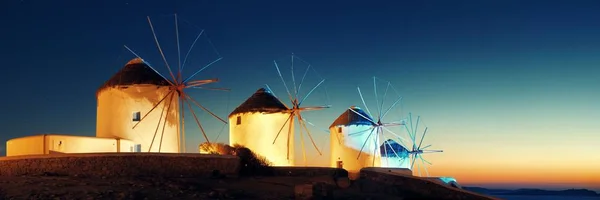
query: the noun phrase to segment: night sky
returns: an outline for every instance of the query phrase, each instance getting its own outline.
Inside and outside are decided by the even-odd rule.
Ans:
[[[186,21],[180,21],[181,48],[184,53],[202,28],[205,32],[190,55],[184,74],[190,74],[221,55],[223,59],[198,75],[197,79],[218,78],[222,81],[213,86],[231,88],[232,92],[195,90],[189,91],[192,96],[223,118],[259,88],[268,83],[279,97],[285,93],[272,60],[286,62],[292,53],[311,63],[317,73],[307,75],[307,89],[325,77],[326,81],[309,99],[311,105],[332,104],[332,108],[306,115],[318,128],[311,129],[326,154],[319,156],[311,149],[312,165],[327,165],[329,135],[324,131],[339,114],[352,105],[362,106],[356,87],[360,86],[368,100],[373,100],[372,76],[389,80],[404,98],[389,120],[399,119],[410,112],[421,116],[430,130],[425,142],[446,152],[426,157],[434,164],[428,169],[432,175],[456,177],[462,184],[600,188],[600,90],[600,1],[572,1],[561,3],[542,1],[421,1],[417,2],[329,1],[295,1],[131,1],[4,0],[0,3],[0,55],[2,90],[0,122],[2,126],[0,153],[5,154],[5,141],[12,138],[47,133],[95,136],[96,112],[95,91],[133,57],[122,45],[129,46],[164,74],[168,73],[154,42],[146,17],[150,16],[171,65],[176,65],[177,49],[174,42],[174,12]],[[227,128],[206,114],[200,114],[201,119],[205,119],[210,139],[227,142]],[[187,149],[193,153],[203,140],[198,128],[190,127]],[[205,36],[209,37],[218,54],[214,52]]]

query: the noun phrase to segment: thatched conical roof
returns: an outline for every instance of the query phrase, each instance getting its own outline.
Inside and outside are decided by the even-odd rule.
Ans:
[[[336,126],[341,126],[360,125],[373,125],[372,121],[374,120],[368,114],[358,107],[354,106],[352,106],[352,107],[348,109],[337,118],[330,126],[330,128]],[[364,117],[361,116],[349,110],[350,109],[351,109],[364,116]],[[363,118],[365,117],[369,118],[367,119]]]
[[[125,86],[139,84],[151,84],[159,86],[168,86],[170,85],[167,80],[160,75],[150,67],[140,58],[134,58],[128,62],[125,66],[102,85],[98,90],[99,91],[105,88],[119,86]]]
[[[230,114],[229,116],[242,113],[251,113],[255,112],[268,113],[274,113],[289,110],[278,98],[274,96],[270,90],[263,88],[259,88],[255,93],[239,106],[234,110]]]
[[[395,141],[391,139],[387,139],[380,147],[380,152],[383,158],[384,157],[393,157],[408,158],[408,149],[407,149],[403,146]]]

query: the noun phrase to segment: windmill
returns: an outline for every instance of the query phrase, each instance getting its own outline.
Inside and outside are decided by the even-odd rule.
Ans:
[[[148,23],[153,35],[154,41],[163,61],[165,66],[169,73],[169,79],[161,74],[150,64],[128,46],[123,46],[145,64],[167,81],[169,85],[169,91],[149,110],[133,125],[132,129],[136,129],[140,124],[149,123],[157,123],[148,151],[150,151],[154,145],[159,145],[158,152],[161,152],[161,148],[163,144],[162,140],[165,133],[166,116],[163,121],[163,112],[169,113],[172,108],[177,112],[177,140],[178,152],[186,152],[185,146],[186,142],[185,112],[186,106],[192,115],[206,142],[211,143],[196,113],[192,107],[197,107],[205,111],[218,120],[226,124],[227,122],[219,117],[190,96],[187,92],[188,88],[229,91],[229,89],[205,87],[205,85],[218,82],[217,78],[201,80],[195,80],[194,77],[204,70],[222,59],[208,38],[207,39],[218,58],[197,69],[189,76],[184,76],[183,71],[193,48],[202,35],[206,35],[203,30],[199,30],[199,32],[182,60],[182,54],[180,46],[179,24],[178,20],[182,19],[174,14],[175,29],[173,32],[176,38],[177,54],[177,62],[176,67],[177,71],[173,71],[167,59],[159,41],[152,22],[149,16],[147,18]],[[162,105],[161,113],[158,122],[154,122],[145,120],[153,111]],[[163,122],[160,139],[157,139],[159,128]],[[177,105],[174,108],[173,104]]]
[[[412,118],[412,113],[409,113],[408,120],[409,125],[406,125],[405,128],[411,140],[411,146],[408,146],[408,154],[410,158],[410,169],[415,171],[415,163],[417,167],[416,170],[420,177],[422,168],[425,172],[427,177],[429,177],[429,173],[427,169],[427,165],[432,165],[432,163],[423,158],[422,154],[435,153],[443,152],[443,150],[433,150],[427,149],[433,145],[422,146],[424,139],[429,127],[425,127],[421,136],[420,136],[420,140],[416,141],[419,137],[418,135],[419,124],[421,120],[421,116],[417,116],[416,124],[413,127]]]
[[[364,110],[354,106],[351,107],[344,113],[330,126],[332,151],[337,155],[332,155],[332,163],[340,163],[337,165],[343,165],[345,170],[356,172],[364,167],[380,165],[376,161],[381,153],[379,153],[379,145],[382,139],[387,139],[389,134],[401,139],[401,136],[392,131],[390,128],[405,125],[404,121],[391,121],[387,122],[385,119],[392,109],[399,104],[402,98],[389,81],[385,81],[373,76],[373,88],[376,112],[372,113],[367,105],[360,87],[357,87],[358,93],[364,106]],[[380,83],[385,82],[385,89],[381,100],[377,90]],[[385,101],[391,91],[395,93],[389,106],[386,108]]]
[[[272,144],[274,145],[285,127],[288,126],[287,135],[287,159],[290,160],[290,144],[293,140],[294,134],[293,135],[294,130],[293,125],[296,121],[299,126],[301,148],[304,162],[306,165],[306,153],[304,141],[304,131],[319,155],[322,155],[313,138],[306,124],[312,124],[302,114],[302,112],[320,110],[331,107],[330,105],[316,106],[303,106],[303,104],[311,94],[325,82],[325,79],[319,77],[320,81],[311,88],[305,93],[302,92],[304,82],[308,73],[311,69],[316,73],[309,63],[293,54],[291,56],[290,68],[292,83],[292,91],[288,86],[288,84],[284,78],[280,69],[279,64],[276,60],[273,61],[274,65],[286,91],[291,104],[290,106],[286,105],[287,109],[285,112],[289,114],[286,120],[277,133]],[[294,68],[294,60],[302,62],[306,67],[298,85],[296,85],[296,78]],[[271,88],[266,84],[267,89],[272,92]],[[280,97],[274,96],[282,102]]]

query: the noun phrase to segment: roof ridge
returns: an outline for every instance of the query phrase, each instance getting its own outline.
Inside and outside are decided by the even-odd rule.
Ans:
[[[251,113],[255,112],[268,113],[273,113],[277,112],[286,111],[290,109],[274,95],[269,89],[265,88],[260,88],[235,109],[231,112],[229,116],[242,113]]]
[[[169,82],[165,78],[155,71],[143,61],[143,59],[136,57],[127,62],[127,64],[116,73],[103,84],[98,90],[99,91],[105,88],[117,86],[133,85],[138,84],[151,84],[161,86],[170,86]]]

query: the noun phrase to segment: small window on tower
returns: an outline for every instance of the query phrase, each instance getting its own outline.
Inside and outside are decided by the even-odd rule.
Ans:
[[[342,127],[338,127],[338,133],[342,133]]]
[[[132,121],[137,122],[141,120],[141,112],[134,112],[132,117]]]
[[[237,116],[236,123],[236,125],[240,125],[241,123],[241,116]]]

